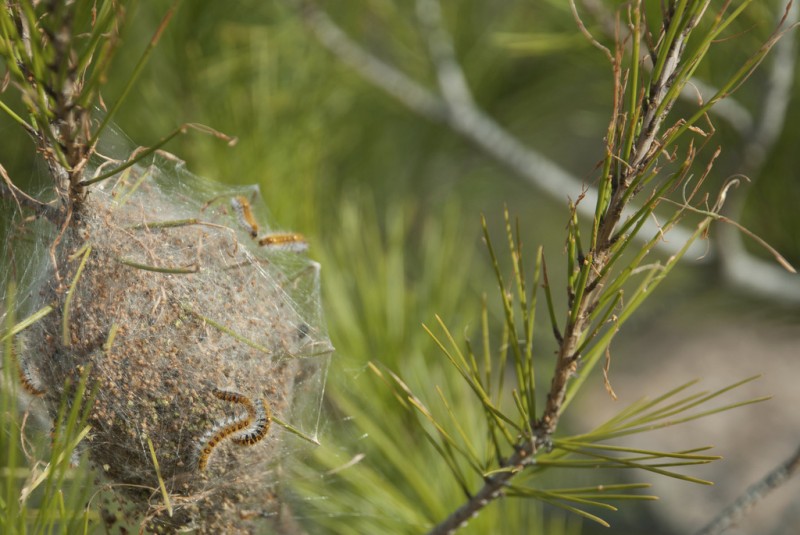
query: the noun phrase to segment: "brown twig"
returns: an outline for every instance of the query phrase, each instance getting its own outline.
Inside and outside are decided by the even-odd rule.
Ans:
[[[50,204],[44,203],[32,197],[17,187],[11,180],[5,168],[0,163],[0,177],[3,181],[0,181],[0,198],[12,199],[20,211],[23,207],[32,211],[35,215],[44,217],[54,223],[59,221],[59,209]]]

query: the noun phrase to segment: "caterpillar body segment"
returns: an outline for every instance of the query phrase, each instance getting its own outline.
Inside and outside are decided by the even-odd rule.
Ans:
[[[253,445],[265,438],[269,431],[272,419],[270,407],[266,400],[262,398],[256,401],[255,406],[256,412],[256,416],[251,426],[242,433],[232,437],[232,441],[238,445],[247,446]]]
[[[256,409],[250,398],[238,392],[231,390],[226,390],[217,388],[213,388],[212,392],[214,396],[223,401],[240,404],[244,406],[250,419],[252,420],[257,418],[256,413]]]
[[[236,444],[242,446],[252,446],[265,438],[271,426],[272,416],[269,404],[264,398],[259,398],[254,404],[249,397],[233,390],[214,388],[211,393],[218,399],[243,406],[247,414],[232,418],[227,418],[219,422],[203,435],[199,442],[197,452],[197,469],[202,472],[206,469],[211,455],[216,447],[224,440],[229,437]]]
[[[300,253],[308,250],[308,243],[303,235],[295,233],[279,233],[277,234],[269,234],[258,239],[258,244],[263,247],[274,249]]]
[[[203,471],[206,469],[209,459],[214,449],[226,438],[249,427],[251,422],[250,417],[242,417],[233,419],[226,419],[220,422],[207,432],[201,439],[199,445],[197,466],[198,470]]]
[[[258,236],[259,226],[252,212],[251,206],[248,200],[243,196],[236,196],[231,199],[230,203],[240,225],[249,233],[252,238],[256,238]]]

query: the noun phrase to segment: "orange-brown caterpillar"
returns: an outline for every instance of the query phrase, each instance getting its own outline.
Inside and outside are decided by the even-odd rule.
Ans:
[[[243,196],[236,196],[230,199],[231,206],[236,215],[239,224],[255,239],[260,246],[267,247],[295,252],[305,252],[308,248],[307,241],[303,235],[295,233],[280,233],[268,234],[258,239],[259,226],[253,214],[251,206],[248,200]]]
[[[251,427],[240,435],[235,436],[230,440],[239,445],[248,446],[253,445],[262,440],[268,433],[271,423],[271,412],[270,407],[266,400],[262,398],[257,400],[255,404],[256,416],[255,421]]]
[[[241,431],[244,433],[230,439],[236,444],[246,446],[253,445],[262,440],[268,433],[271,423],[271,412],[268,402],[262,398],[257,400],[255,404],[246,396],[236,391],[214,388],[212,392],[214,396],[221,400],[242,405],[246,408],[247,414],[236,418],[226,419],[218,423],[201,438],[198,454],[197,468],[203,472],[207,466],[209,458],[214,449],[222,440]]]
[[[283,233],[279,234],[270,234],[263,237],[258,240],[258,244],[262,246],[296,252],[302,252],[307,250],[308,244],[303,235],[295,233]]]
[[[205,434],[201,440],[199,449],[197,466],[200,471],[204,471],[208,463],[209,458],[214,449],[222,440],[231,435],[248,427],[251,422],[249,415],[234,419],[227,419],[220,422]]]
[[[46,389],[37,378],[32,373],[26,364],[18,356],[16,348],[12,344],[12,358],[16,361],[19,380],[24,389],[30,394],[38,397],[43,395],[46,393]]]
[[[252,212],[251,206],[248,200],[242,196],[236,196],[231,199],[230,203],[236,215],[240,225],[246,229],[253,238],[257,238],[259,227]]]
[[[46,393],[46,389],[39,383],[38,379],[34,378],[29,369],[20,365],[19,368],[19,375],[20,381],[24,389],[30,394],[38,397],[43,395]]]
[[[213,395],[219,399],[225,401],[244,405],[247,411],[250,420],[257,419],[256,409],[250,399],[246,396],[240,393],[230,390],[226,390],[215,388],[212,391]]]

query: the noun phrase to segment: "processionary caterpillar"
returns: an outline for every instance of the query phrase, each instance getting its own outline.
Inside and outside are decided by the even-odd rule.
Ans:
[[[38,397],[43,395],[46,393],[46,389],[38,378],[34,376],[28,366],[19,358],[16,347],[12,344],[12,358],[16,361],[19,380],[24,389],[30,394]]]
[[[258,238],[259,226],[255,218],[249,201],[243,196],[236,196],[230,199],[231,206],[236,215],[239,224],[262,246],[294,252],[303,252],[307,250],[308,246],[304,236],[296,233],[279,233],[271,234]]]
[[[251,206],[248,200],[242,196],[236,196],[231,199],[230,204],[236,214],[239,224],[247,230],[251,237],[256,238],[258,234],[259,227],[252,212]]]
[[[231,440],[236,444],[244,446],[253,445],[262,440],[268,433],[271,423],[271,411],[268,402],[263,398],[257,400],[255,404],[247,396],[234,391],[215,388],[211,391],[214,396],[221,400],[242,405],[246,408],[247,414],[234,418],[228,418],[218,423],[201,438],[199,445],[197,466],[200,471],[204,471],[207,466],[209,458],[215,447],[219,445],[224,439],[241,431],[244,432],[237,436],[233,436]]]
[[[308,249],[308,245],[303,235],[295,233],[279,233],[277,234],[270,234],[263,237],[258,240],[258,244],[261,246],[285,250],[293,252],[303,252]]]
[[[246,396],[235,391],[216,388],[212,390],[213,395],[219,399],[225,401],[244,405],[247,411],[249,419],[252,420],[257,418],[256,410],[251,400]]]
[[[269,404],[263,398],[257,400],[255,404],[256,414],[257,415],[253,424],[248,430],[237,436],[231,437],[233,442],[239,445],[246,446],[251,446],[262,440],[268,433],[271,423],[271,412]]]
[[[223,440],[232,434],[247,428],[250,424],[250,417],[242,417],[235,419],[226,419],[216,425],[201,438],[199,450],[197,467],[200,471],[204,471],[208,463],[209,458],[215,447]]]
[[[24,389],[31,395],[39,397],[45,394],[46,390],[34,376],[33,376],[28,368],[21,365],[19,367],[19,375],[20,381]]]

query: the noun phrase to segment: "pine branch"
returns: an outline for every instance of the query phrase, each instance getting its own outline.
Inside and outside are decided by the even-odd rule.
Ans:
[[[596,188],[589,186],[531,147],[527,146],[483,111],[474,101],[460,66],[454,55],[452,42],[442,24],[440,8],[436,0],[417,0],[417,12],[427,38],[442,96],[424,87],[399,70],[368,51],[351,38],[312,0],[287,0],[300,11],[307,26],[323,46],[363,77],[395,98],[413,112],[433,122],[445,125],[481,149],[496,161],[549,195],[553,199],[563,200],[565,194],[579,192],[585,201],[576,207],[582,217],[592,217],[599,193]],[[683,261],[704,264],[721,256],[724,276],[732,286],[755,295],[790,303],[800,302],[800,285],[796,279],[772,265],[749,254],[741,244],[739,236],[732,229],[726,229],[724,243],[693,244]],[[752,115],[723,91],[725,98],[719,98],[720,90],[693,78],[691,82],[680,87],[680,98],[696,100],[699,92],[706,103],[713,99],[715,111],[742,133],[755,128]],[[674,255],[692,234],[690,230],[677,226],[671,230],[670,239],[659,241],[657,249],[667,255]],[[647,136],[659,128],[652,121],[658,117],[657,110],[648,110],[649,116],[645,118],[648,125],[638,143],[652,146],[653,139]],[[646,236],[658,231],[658,224],[653,221],[644,221],[642,235]],[[628,218],[634,211],[624,205],[621,217]],[[684,39],[680,35],[674,45],[680,47],[686,45]],[[674,65],[665,62],[666,72],[670,72]],[[786,25],[790,27],[793,20],[790,14]]]
[[[632,87],[625,87],[620,48],[612,58],[616,80],[614,113],[607,137],[607,157],[599,182],[597,201],[592,206],[594,221],[589,249],[584,252],[576,217],[569,223],[567,240],[568,272],[568,311],[563,330],[554,325],[558,347],[556,362],[544,409],[540,417],[530,423],[531,435],[522,437],[514,446],[513,456],[500,462],[500,468],[483,477],[483,486],[462,505],[431,530],[431,534],[452,533],[505,491],[513,477],[533,463],[542,450],[550,451],[567,398],[568,386],[582,358],[579,348],[583,347],[591,330],[593,312],[618,292],[613,283],[607,294],[606,285],[621,253],[641,230],[666,191],[677,187],[685,178],[697,154],[691,145],[679,169],[663,182],[638,212],[623,225],[624,233],[619,227],[626,207],[636,193],[659,174],[658,158],[663,152],[672,150],[673,143],[700,117],[700,113],[665,130],[664,126],[672,106],[711,43],[740,11],[736,11],[726,19],[721,14],[702,38],[700,46],[685,57],[686,45],[710,4],[710,0],[700,0],[671,6],[665,11],[660,34],[647,41],[657,43],[649,52],[654,64],[648,84],[640,93],[636,85],[636,71],[631,77]],[[438,67],[442,92],[466,107],[472,100],[465,96],[463,78],[455,68],[452,49],[437,41],[443,34],[436,29],[438,12],[431,8],[430,0],[420,0],[418,11],[428,17],[431,50]],[[705,232],[724,202],[724,189],[717,203],[683,247],[660,272],[655,284],[664,277],[674,263],[699,235]],[[646,280],[620,315],[622,323],[651,290]],[[748,75],[761,58],[758,54],[722,89],[726,91]],[[640,2],[632,6],[634,33],[639,36],[644,29]],[[683,207],[676,212],[662,228],[665,233],[678,221],[685,210],[697,210],[690,206],[691,194]],[[632,269],[656,243],[652,239],[626,269]],[[504,296],[508,328],[514,329],[508,302]],[[603,341],[592,348],[595,355],[609,343]],[[574,215],[583,198],[571,205]],[[498,273],[498,280],[503,292],[505,287]],[[626,92],[632,96],[629,102],[623,98]],[[634,57],[633,62],[636,70],[639,57]],[[623,107],[627,102],[632,106],[627,111]]]

